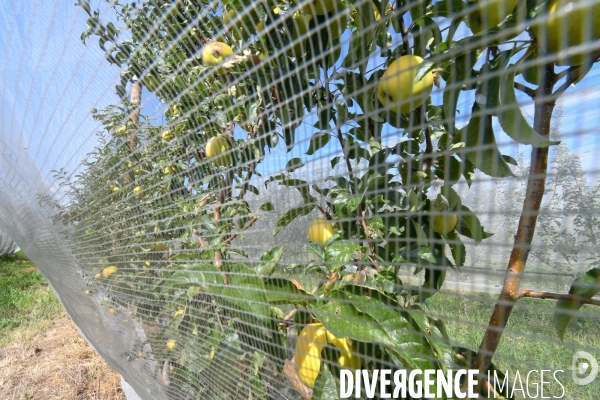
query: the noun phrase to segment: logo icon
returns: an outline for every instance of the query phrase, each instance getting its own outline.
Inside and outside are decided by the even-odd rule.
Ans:
[[[583,351],[579,351],[574,354],[572,364],[572,378],[575,384],[580,385],[586,385],[592,382],[596,377],[598,373],[598,364],[596,360],[590,353]],[[589,375],[585,376],[586,373],[589,373]],[[586,361],[581,361],[584,359]]]

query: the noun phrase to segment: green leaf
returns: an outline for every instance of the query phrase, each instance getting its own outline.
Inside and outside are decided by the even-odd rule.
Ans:
[[[264,253],[261,257],[261,261],[267,261],[260,270],[259,275],[264,276],[268,276],[272,274],[275,270],[279,261],[283,254],[283,246],[278,246]]]
[[[541,135],[532,128],[522,114],[515,94],[514,81],[516,69],[509,66],[508,71],[500,76],[499,89],[499,96],[501,111],[498,116],[501,127],[511,138],[520,143],[530,145],[534,147],[540,148],[559,143],[551,140]]]
[[[460,203],[460,198],[456,192],[451,186],[447,185],[446,185],[441,188],[441,192],[440,194],[442,195],[447,199],[448,203],[448,209],[450,210],[454,210],[456,206]]]
[[[325,257],[326,265],[328,269],[334,269],[339,267],[343,265],[353,259],[353,257],[359,248],[359,244],[355,241],[343,242],[338,241],[328,245],[325,251]]]
[[[258,188],[257,188],[253,185],[247,184],[246,188],[248,192],[250,192],[256,195],[258,195],[260,194]]]
[[[464,265],[466,258],[466,249],[464,245],[453,229],[446,236],[450,242],[448,243],[451,250],[451,253],[454,260],[456,266],[460,267]]]
[[[324,261],[326,256],[325,251],[325,250],[321,245],[311,244],[307,244],[306,247],[307,250],[315,255],[319,259],[323,261]]]
[[[530,19],[536,18],[538,14],[539,14],[548,10],[546,8],[548,3],[552,0],[526,0],[527,14],[527,18]]]
[[[417,220],[411,219],[412,224],[416,234],[416,240],[417,238],[416,245],[418,246],[427,245],[429,241],[429,239],[426,233]]]
[[[352,198],[349,200],[348,201],[348,210],[349,212],[353,212],[356,210],[363,200],[363,196],[359,197]]]
[[[494,134],[492,127],[492,117],[489,115],[481,115],[479,105],[475,103],[472,109],[471,118],[467,126],[460,130],[460,141],[464,141],[467,146],[462,152],[457,152],[463,159],[465,158],[484,173],[493,177],[501,177],[514,176],[510,168],[502,157],[497,147]]]
[[[293,208],[287,211],[276,221],[273,236],[277,235],[280,229],[288,225],[295,219],[300,216],[304,216],[309,214],[313,210],[315,206],[313,204],[308,206],[301,206]]]
[[[523,79],[527,82],[533,85],[539,85],[541,77],[540,76],[540,68],[544,68],[538,63],[539,54],[538,47],[536,46],[529,50],[531,51],[525,59],[523,63],[528,65],[519,71],[522,75]]]
[[[272,203],[270,202],[265,202],[267,203],[263,203],[259,208],[259,210],[264,211],[273,211],[274,209],[274,207]]]
[[[183,265],[184,269],[173,273],[169,279],[170,282],[174,284],[187,284],[201,287],[206,291],[211,291],[223,286],[223,279],[220,270],[215,267],[210,263],[197,263],[199,264]]]
[[[326,388],[328,381],[332,378],[332,374],[327,374],[328,370],[324,361],[321,361],[319,368],[319,372],[316,379],[313,387],[311,399],[320,400],[330,400],[326,395]]]
[[[392,348],[397,347],[392,339],[382,328],[377,321],[367,314],[359,312],[345,293],[339,290],[333,290],[326,295],[327,302],[309,305],[309,310],[314,313],[318,320],[323,324],[325,328],[337,337],[342,338],[347,337],[351,339],[366,342],[376,342]]]
[[[318,150],[325,146],[329,141],[331,137],[327,132],[318,132],[313,135],[310,141],[309,148],[305,154],[308,155],[312,155]]]
[[[306,291],[295,279],[287,279],[279,277],[270,277],[263,282],[268,300],[271,304],[303,304],[310,300],[314,300],[314,297],[308,293]]]
[[[432,296],[440,290],[444,282],[446,275],[446,266],[429,266],[425,268],[425,272],[424,281],[421,287],[421,290],[418,297],[420,302],[421,302]]]
[[[499,98],[500,86],[500,75],[503,74],[509,61],[513,54],[513,50],[508,50],[501,52],[490,62],[483,65],[479,74],[486,77],[479,81],[476,88],[476,100],[490,115],[497,115],[500,104]],[[484,97],[486,101],[482,101]]]
[[[249,349],[263,352],[272,356],[280,369],[283,365],[286,356],[281,333],[277,329],[276,321],[272,319],[266,291],[262,281],[256,274],[254,270],[242,264],[225,264],[224,267],[228,273],[229,285],[225,286],[215,297],[216,301],[227,309],[236,319],[236,329],[241,340]]]
[[[461,0],[445,0],[443,1],[439,1],[428,7],[428,12],[427,14],[431,17],[448,17],[456,13],[461,10],[466,4]]]
[[[310,190],[308,184],[305,180],[297,179],[282,179],[279,181],[279,185],[296,188],[300,192],[304,199],[305,203],[309,202],[314,201],[313,197],[310,194]]]
[[[448,122],[447,130],[450,135],[454,135],[455,125],[455,118],[458,101],[465,79],[469,76],[471,71],[482,53],[481,49],[476,49],[468,53],[458,57],[455,63],[451,67],[450,73],[443,93],[443,105],[444,117]]]
[[[492,234],[485,232],[477,216],[467,207],[461,205],[460,209],[458,209],[458,220],[456,230],[462,235],[473,239],[476,243],[480,243],[484,239],[492,236]]]
[[[502,158],[509,164],[516,166],[518,166],[518,162],[512,157],[508,155],[502,155]]]
[[[91,15],[91,10],[90,5],[88,0],[82,0],[77,4],[82,7],[87,14]]]
[[[426,59],[416,68],[416,72],[414,80],[414,84],[416,84],[422,80],[422,78],[436,66],[435,62],[431,61],[430,59]]]
[[[569,291],[569,295],[590,299],[596,295],[600,290],[600,268],[593,268],[577,278],[573,283]],[[561,340],[564,340],[564,334],[575,313],[583,306],[582,302],[575,300],[559,300],[556,305],[553,320],[557,333]]]
[[[435,173],[437,177],[443,180],[446,185],[451,185],[459,181],[460,179],[463,168],[462,163],[452,156],[445,155],[438,158],[439,168],[436,168]]]
[[[300,158],[291,158],[286,164],[286,171],[290,173],[291,173],[305,165]]]

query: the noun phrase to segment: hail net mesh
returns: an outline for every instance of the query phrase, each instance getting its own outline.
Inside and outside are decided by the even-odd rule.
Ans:
[[[475,364],[485,372],[488,367],[507,373],[512,386],[517,371],[560,370],[543,395],[597,399],[598,382],[581,387],[571,379],[573,353],[585,350],[598,360],[598,311],[596,303],[598,268],[598,74],[600,4],[595,1],[367,1],[359,0],[289,1],[92,1],[73,4],[30,0],[1,4],[0,226],[37,265],[88,342],[117,370],[142,398],[205,399],[283,399],[338,398],[340,369],[459,369]],[[499,322],[488,326],[495,305]]]

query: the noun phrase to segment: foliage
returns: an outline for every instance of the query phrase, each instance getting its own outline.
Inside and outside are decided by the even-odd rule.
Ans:
[[[459,38],[456,30],[468,14],[467,4],[462,1],[401,3],[396,7],[386,1],[339,1],[329,14],[312,17],[306,36],[295,36],[294,5],[274,0],[259,2],[226,0],[217,8],[207,2],[150,0],[131,4],[109,1],[115,17],[111,23],[82,0],[79,5],[90,15],[82,41],[97,37],[108,61],[122,68],[117,93],[124,98],[128,83],[139,80],[167,106],[164,127],[131,120],[129,114],[137,106],[126,102],[94,113],[104,126],[98,147],[76,180],[63,180],[73,202],[62,218],[73,227],[74,251],[92,276],[109,265],[118,265],[118,272],[98,281],[116,305],[131,304],[147,331],[153,359],[173,364],[172,382],[185,382],[180,390],[204,391],[213,364],[224,365],[243,359],[238,367],[248,388],[258,393],[273,372],[284,368],[288,330],[284,310],[296,309],[294,320],[299,325],[317,320],[336,337],[349,339],[368,370],[386,364],[402,368],[454,369],[455,357],[442,321],[423,314],[421,303],[442,287],[446,270],[464,264],[465,249],[461,236],[481,242],[490,236],[474,213],[464,205],[452,186],[462,178],[472,185],[476,171],[497,178],[512,176],[514,160],[499,151],[492,117],[498,115],[502,130],[518,143],[543,148],[555,143],[534,130],[521,114],[515,91],[515,77],[537,49],[536,40],[506,41],[507,33],[521,33],[511,13],[499,25]],[[298,190],[304,204],[281,212],[274,234],[315,210],[334,224],[335,234],[322,246],[310,245],[316,261],[297,268],[311,272],[314,284],[305,286],[277,266],[284,248],[265,252],[258,267],[237,261],[246,255],[231,244],[258,220],[245,197],[249,193],[259,194],[273,183]],[[424,104],[405,114],[396,114],[380,104],[375,92],[387,65],[406,53],[426,59],[416,70],[415,82],[432,73],[434,82],[444,81],[441,105],[428,98]],[[251,184],[269,150],[284,147],[290,152],[300,141],[295,131],[308,115],[317,115],[306,156],[318,155],[325,147],[337,149],[330,166],[344,165],[347,173],[318,186],[293,175],[307,160],[289,157],[285,173],[270,176],[263,189]],[[231,140],[232,165],[217,166],[204,154],[207,141],[220,134]],[[217,39],[234,49],[234,55],[217,68],[201,64],[201,50]],[[396,273],[403,266],[426,271],[422,288],[402,284]],[[484,95],[475,97],[467,125],[457,126],[460,97],[468,92]],[[435,216],[446,213],[457,214],[457,226],[443,236],[432,229]],[[348,17],[349,44],[343,44],[332,23],[340,13]],[[321,355],[335,378],[338,355],[326,351]],[[385,65],[368,71],[369,59],[377,53],[386,58]],[[384,128],[394,130],[401,139],[393,145],[382,139]],[[292,56],[282,51],[296,41],[305,42]],[[223,6],[235,11],[227,23],[222,19]],[[529,2],[532,24],[540,11]],[[442,35],[441,21],[451,23]],[[159,330],[149,328],[161,320]],[[315,383],[317,391],[325,374]],[[236,36],[227,33],[235,26]]]

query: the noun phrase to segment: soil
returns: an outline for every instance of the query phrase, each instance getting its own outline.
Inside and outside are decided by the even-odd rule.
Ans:
[[[30,340],[19,343],[12,343],[0,349],[0,399],[42,399],[46,400],[59,399],[97,399],[126,400],[121,388],[120,376],[86,343],[67,314],[63,313],[56,319],[48,330],[39,333]]]

